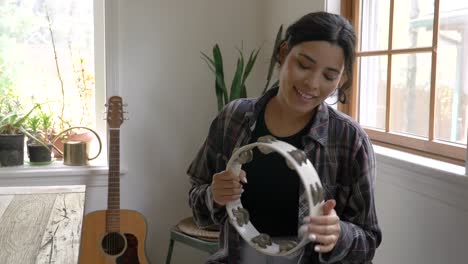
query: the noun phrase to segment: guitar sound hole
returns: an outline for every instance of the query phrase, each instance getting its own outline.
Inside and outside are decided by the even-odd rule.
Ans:
[[[102,243],[102,247],[105,253],[112,256],[120,254],[124,250],[125,246],[125,239],[121,234],[114,232],[108,234],[103,238]]]

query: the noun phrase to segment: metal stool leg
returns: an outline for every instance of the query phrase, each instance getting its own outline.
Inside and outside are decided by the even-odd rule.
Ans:
[[[169,243],[168,253],[166,259],[166,264],[170,264],[171,260],[172,253],[174,244],[174,240],[172,239],[170,239],[170,245]]]

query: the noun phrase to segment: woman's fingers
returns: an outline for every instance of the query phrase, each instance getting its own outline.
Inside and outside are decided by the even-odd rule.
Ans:
[[[321,235],[313,234],[313,236],[309,236],[309,238],[314,239],[316,239],[313,241],[319,244],[326,245],[337,243],[336,242],[338,238],[335,234],[327,235]]]
[[[339,223],[339,218],[334,210],[333,209],[330,215],[323,216],[307,217],[304,218],[304,224],[323,225],[332,225],[338,223]]]
[[[235,175],[230,171],[224,171],[213,175],[213,180],[211,185],[213,196],[214,201],[218,204],[223,206],[227,203],[234,200],[239,199],[241,194],[243,191],[242,185],[240,182],[241,178],[245,178],[245,172],[241,170],[241,172],[239,175]]]
[[[327,253],[333,250],[333,249],[335,245],[335,243],[326,245],[319,244],[321,245],[315,245],[314,247],[314,251],[321,253]]]
[[[339,234],[340,230],[340,226],[338,225],[309,225],[308,228],[309,233],[311,233],[319,235],[338,234]]]
[[[324,215],[320,216],[308,217],[304,218],[304,224],[300,230],[307,230],[308,236],[310,240],[316,242],[313,244],[315,252],[325,253],[330,252],[335,246],[337,242],[340,235],[341,229],[340,224],[340,220],[336,213],[334,209],[336,202],[335,200],[329,200],[324,203],[322,208]]]
[[[336,200],[332,199],[329,200],[328,200],[322,205],[322,209],[323,215],[327,215],[331,213],[331,211],[335,208],[336,204]]]
[[[222,206],[223,206],[232,201],[239,199],[242,196],[238,195],[234,195],[232,196],[228,196],[214,197],[214,201],[218,204]]]
[[[227,188],[221,187],[223,188],[212,187],[212,192],[216,192],[217,195],[222,196],[227,196],[240,195],[243,191],[243,189],[241,187],[237,188]]]

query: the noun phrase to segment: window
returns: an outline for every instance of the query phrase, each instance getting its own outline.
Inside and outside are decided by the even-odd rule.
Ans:
[[[341,9],[343,15],[351,20],[357,32],[357,54],[351,104],[347,106],[340,106],[340,109],[358,120],[375,143],[459,164],[464,164],[466,149],[468,121],[468,2],[453,0],[343,0]]]
[[[105,102],[104,67],[104,0],[2,0],[0,4],[0,95],[16,96],[24,109],[30,109],[35,103],[42,103],[40,111],[34,112],[52,116],[52,128],[55,134],[67,128],[77,126],[83,126],[97,129],[105,143],[105,126],[99,113],[103,111],[103,106]],[[98,147],[93,144],[92,149]]]

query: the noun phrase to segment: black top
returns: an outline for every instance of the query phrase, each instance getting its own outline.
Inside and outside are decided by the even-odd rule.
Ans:
[[[298,222],[299,187],[301,183],[296,171],[292,170],[287,166],[285,158],[280,154],[276,152],[272,152],[266,155],[260,152],[257,148],[253,148],[253,161],[243,165],[242,169],[246,172],[248,183],[243,185],[244,191],[241,197],[242,206],[247,209],[250,215],[250,220],[260,233],[266,233],[272,236],[297,236]],[[310,128],[311,122],[300,131],[292,136],[286,137],[277,137],[270,132],[266,126],[264,116],[264,110],[259,115],[259,117],[251,138],[250,143],[256,142],[260,136],[271,135],[294,146],[299,149],[303,149],[301,141],[302,136],[306,134]]]

